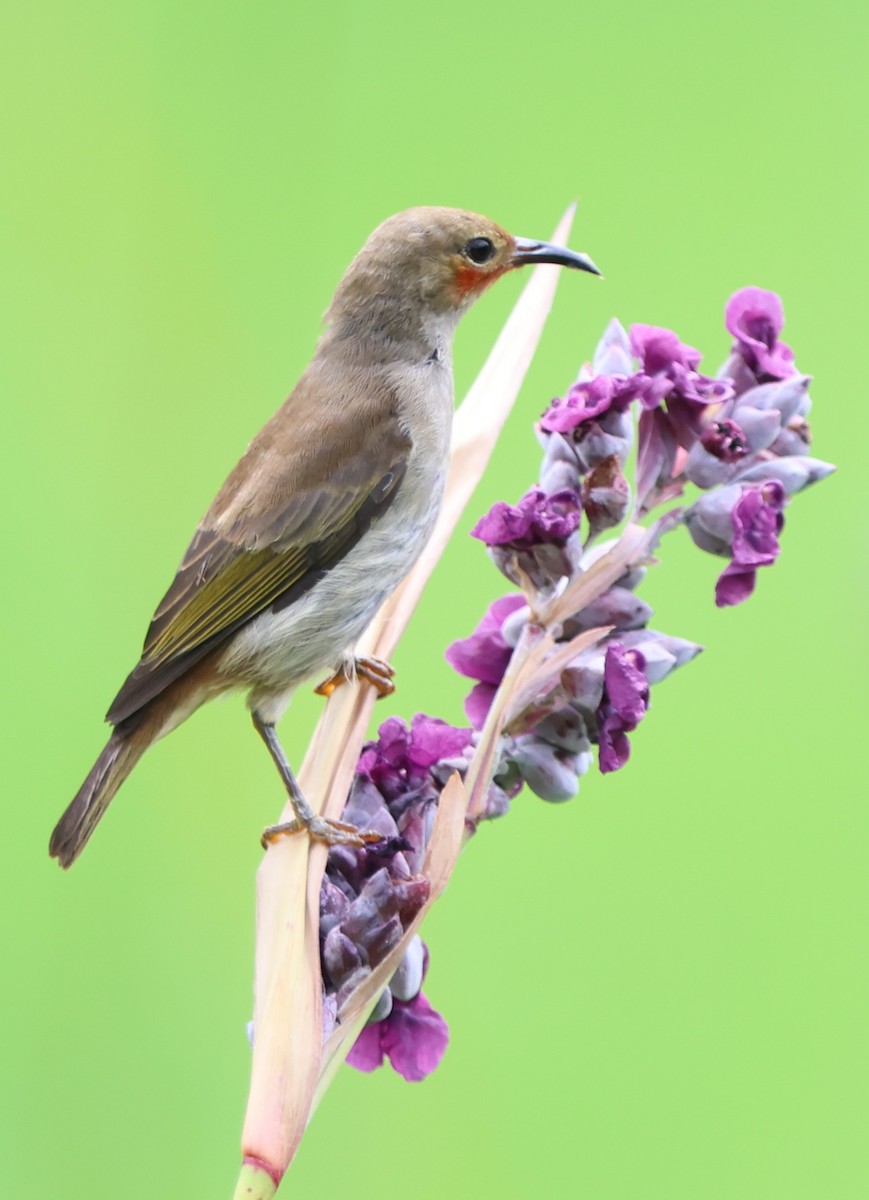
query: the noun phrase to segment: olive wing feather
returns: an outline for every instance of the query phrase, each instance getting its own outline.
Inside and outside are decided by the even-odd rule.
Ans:
[[[411,445],[396,421],[387,427],[356,433],[355,443],[341,452],[328,440],[313,453],[296,454],[298,471],[290,461],[263,505],[261,487],[254,511],[247,503],[247,490],[262,461],[272,456],[274,445],[268,424],[230,477],[198,529],[173,580],[150,625],[141,660],[127,678],[106,717],[114,725],[134,721],[139,711],[246,623],[270,608],[285,608],[314,586],[360,539],[373,520],[384,513],[395,498],[404,475]]]

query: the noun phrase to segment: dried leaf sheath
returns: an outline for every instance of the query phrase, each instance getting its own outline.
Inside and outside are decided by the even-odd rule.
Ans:
[[[256,1164],[258,1180],[264,1172],[279,1180],[295,1153],[310,1113],[321,1065],[322,1023],[318,927],[319,892],[326,861],[326,847],[294,837],[272,847],[260,867],[257,882],[257,943],[255,977],[255,1041],[251,1088],[242,1141],[244,1155]],[[479,376],[455,417],[451,467],[444,506],[431,539],[408,578],[382,609],[360,643],[361,653],[389,659],[408,622],[420,595],[488,461],[499,432],[516,397],[540,337],[557,286],[557,266],[539,266],[534,271]],[[340,815],[367,729],[375,697],[371,688],[341,688],[329,700],[300,773],[300,782],[313,807],[331,817]],[[566,241],[573,215],[572,205],[554,234],[556,241]]]

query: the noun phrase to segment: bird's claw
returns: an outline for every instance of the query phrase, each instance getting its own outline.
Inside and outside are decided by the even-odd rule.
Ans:
[[[345,845],[360,847],[383,841],[383,835],[373,831],[362,831],[350,823],[315,816],[309,821],[304,821],[297,818],[267,827],[261,835],[261,844],[264,849],[286,837],[305,832],[313,839],[330,845]]]
[[[389,663],[375,658],[360,657],[352,659],[352,665],[344,665],[337,671],[314,689],[316,694],[327,697],[331,696],[341,685],[354,679],[363,679],[370,683],[376,690],[380,699],[395,692],[394,678],[395,672]]]

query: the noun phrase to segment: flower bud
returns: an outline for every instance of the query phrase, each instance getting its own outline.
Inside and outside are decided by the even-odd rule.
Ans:
[[[567,698],[582,713],[594,713],[601,701],[603,690],[603,652],[584,654],[572,664],[561,672],[561,686]]]
[[[804,455],[811,443],[811,431],[809,423],[803,413],[797,413],[780,432],[769,448],[772,454],[779,457],[795,455],[799,456]]]
[[[585,428],[576,443],[577,453],[584,470],[590,470],[603,461],[613,458],[623,466],[630,452],[634,438],[634,422],[630,413],[614,409],[604,414]]]
[[[517,771],[512,787],[506,788],[493,781],[488,788],[484,802],[481,818],[487,820],[496,819],[509,813],[511,796],[516,794],[521,786],[521,781]]]
[[[579,491],[582,474],[586,467],[579,458],[576,449],[566,437],[556,432],[547,433],[537,426],[538,437],[544,449],[540,478],[540,486],[543,491],[550,494],[567,489]]]
[[[488,548],[489,555],[496,567],[514,584],[522,586],[528,581],[534,589],[540,592],[550,592],[561,579],[570,576],[577,556],[567,541],[563,545],[543,544],[527,549],[517,549],[510,546],[495,545]]]
[[[375,1005],[368,1018],[368,1024],[376,1023],[384,1020],[389,1016],[392,1011],[393,1005],[393,996],[390,988],[388,985],[380,995]]]
[[[651,607],[627,588],[614,585],[578,613],[566,620],[563,625],[563,635],[565,639],[572,637],[586,630],[606,626],[615,626],[618,630],[642,628],[653,614]]]
[[[631,500],[630,486],[622,471],[619,459],[614,455],[598,462],[582,480],[582,505],[589,522],[591,536],[618,525],[626,516]]]
[[[651,629],[643,629],[619,635],[619,640],[625,648],[639,651],[644,660],[643,670],[650,685],[658,683],[672,671],[690,661],[702,651],[702,646],[685,639],[663,634]]]
[[[540,485],[542,489],[549,493],[567,490],[579,490],[581,483],[581,477],[579,465],[576,461],[572,464],[559,460],[549,462],[544,458],[540,475]]]
[[[810,405],[808,390],[812,376],[794,375],[790,378],[760,385],[745,392],[735,401],[727,414],[743,426],[743,410],[775,410],[779,415],[780,425],[786,425],[796,415],[807,412]]]
[[[698,441],[690,449],[685,466],[685,473],[688,479],[700,487],[709,488],[729,480],[737,470],[736,464],[749,453],[749,437],[743,428],[733,420],[727,418],[713,421],[706,425]],[[776,415],[763,413],[762,420],[770,425],[770,441],[778,433],[779,423]]]
[[[763,461],[749,468],[738,476],[739,483],[760,482],[775,480],[781,484],[788,496],[793,495],[810,485],[832,474],[836,469],[834,465],[820,460],[805,456],[789,456]]]
[[[514,507],[499,501],[473,528],[472,535],[486,543],[491,557],[502,572],[515,583],[522,585],[524,577],[539,591],[550,591],[560,579],[571,574],[576,553],[568,544],[579,526],[581,511],[580,497],[573,489],[549,494],[535,487]]]
[[[324,967],[332,983],[338,988],[347,977],[367,962],[360,949],[339,927],[335,927],[327,935],[323,945],[322,958]]]
[[[505,643],[511,648],[515,648],[528,622],[530,615],[530,608],[526,603],[513,610],[505,619],[501,628],[501,634]]]
[[[566,706],[542,718],[535,724],[534,732],[538,738],[573,755],[589,750],[589,742],[586,724],[579,712],[572,707]]]
[[[593,374],[610,375],[630,375],[634,370],[635,365],[632,356],[630,340],[626,330],[617,319],[613,318],[609,323],[595,350],[591,366]]]
[[[758,379],[754,372],[749,368],[741,354],[733,351],[717,373],[717,378],[727,382],[732,388],[735,396],[739,397],[751,389],[758,386]]]
[[[552,802],[562,802],[575,796],[579,788],[577,767],[571,756],[532,735],[523,735],[510,752],[510,757],[517,767],[524,780],[535,794],[542,799]]]
[[[739,483],[726,486],[717,488],[704,494],[684,513],[684,521],[694,542],[702,549],[713,554],[724,556],[728,556],[733,537],[732,510],[743,492]]]
[[[352,994],[372,973],[370,966],[364,965],[345,977],[337,991],[335,998],[336,1002],[336,1011],[341,1011]]]
[[[328,878],[324,878],[321,888],[319,901],[320,909],[319,929],[321,937],[325,937],[345,916],[350,904],[348,897],[335,885]]]
[[[412,1000],[418,993],[422,985],[423,980],[425,957],[425,950],[421,937],[417,934],[411,941],[390,982],[390,990],[395,998],[402,1001]]]

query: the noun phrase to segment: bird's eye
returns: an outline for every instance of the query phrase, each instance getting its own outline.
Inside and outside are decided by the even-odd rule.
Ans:
[[[495,253],[495,247],[493,242],[489,238],[483,237],[476,237],[469,240],[464,248],[463,252],[474,264],[481,265],[489,261]]]

